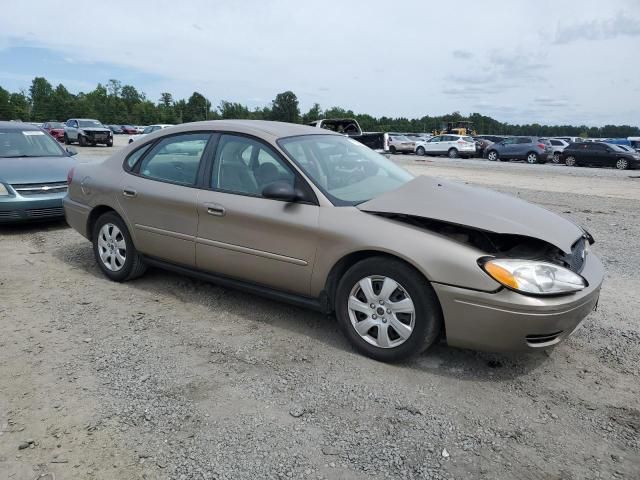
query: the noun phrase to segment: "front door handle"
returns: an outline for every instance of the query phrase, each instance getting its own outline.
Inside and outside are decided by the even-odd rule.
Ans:
[[[224,216],[226,212],[225,208],[223,206],[216,204],[204,204],[207,209],[207,213],[214,216]]]
[[[124,190],[123,188],[123,196],[130,198],[134,198],[137,196],[137,192],[134,190],[129,188],[125,188]]]

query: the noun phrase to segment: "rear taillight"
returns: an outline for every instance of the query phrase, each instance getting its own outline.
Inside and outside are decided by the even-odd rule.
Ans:
[[[545,144],[540,143],[539,142],[538,147],[544,150],[545,148]]]
[[[68,171],[67,178],[67,184],[70,185],[71,185],[73,178],[74,172],[74,168],[72,168]]]

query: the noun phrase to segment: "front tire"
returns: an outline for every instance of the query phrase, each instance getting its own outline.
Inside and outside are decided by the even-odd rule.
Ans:
[[[497,161],[499,157],[498,153],[494,150],[488,152],[487,159],[490,161]]]
[[[534,152],[529,152],[531,153],[528,153],[526,158],[526,162],[530,164],[537,164],[539,161],[538,154]]]
[[[573,156],[569,156],[565,158],[565,165],[568,166],[575,166],[577,165],[576,158]]]
[[[389,149],[391,154],[396,154],[397,150],[395,146],[390,146]]]
[[[458,150],[454,148],[450,148],[447,154],[449,158],[453,159],[458,158]]]
[[[71,142],[66,133],[64,135],[64,143],[67,145],[71,145],[72,142]]]
[[[114,212],[108,212],[99,217],[94,226],[92,237],[94,256],[101,270],[110,280],[121,282],[141,276],[146,271],[146,265],[142,257],[136,250],[124,221]]]
[[[87,146],[87,139],[83,136],[82,135],[78,135],[78,141],[80,146]]]
[[[424,156],[426,155],[426,151],[425,151],[424,147],[421,146],[416,149],[416,154],[420,156]]]
[[[420,273],[398,260],[382,257],[373,257],[361,261],[352,266],[342,277],[337,288],[335,309],[338,320],[345,334],[354,347],[363,354],[379,361],[398,361],[420,353],[433,344],[439,336],[443,322],[441,308],[433,289]]]
[[[556,152],[553,154],[552,161],[554,164],[559,164],[560,162],[560,153],[558,152]]]

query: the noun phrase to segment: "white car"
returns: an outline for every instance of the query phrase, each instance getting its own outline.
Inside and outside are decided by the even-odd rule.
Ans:
[[[446,155],[450,158],[456,158],[461,157],[465,158],[475,156],[476,152],[476,144],[474,140],[471,136],[467,136],[451,134],[444,134],[435,136],[424,142],[420,142],[416,148],[416,154],[421,155]]]
[[[157,124],[153,125],[150,125],[144,128],[140,134],[134,135],[129,136],[128,143],[131,143],[149,134],[158,130],[173,126],[173,124]]]
[[[392,154],[399,153],[413,153],[415,150],[415,142],[403,135],[393,134],[389,134],[389,150]]]
[[[569,144],[569,142],[563,139],[557,138],[551,138],[549,140],[553,148],[553,153],[552,162],[556,164],[560,162],[561,155],[564,150]]]

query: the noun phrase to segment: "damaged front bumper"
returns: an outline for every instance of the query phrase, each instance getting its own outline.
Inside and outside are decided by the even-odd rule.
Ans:
[[[568,295],[545,297],[528,296],[503,288],[494,293],[478,291],[436,283],[432,284],[439,298],[444,317],[447,342],[452,346],[489,351],[524,351],[549,347],[557,344],[572,334],[586,317],[597,305],[604,274],[602,263],[595,254],[589,253],[581,273],[589,285],[582,291]]]

